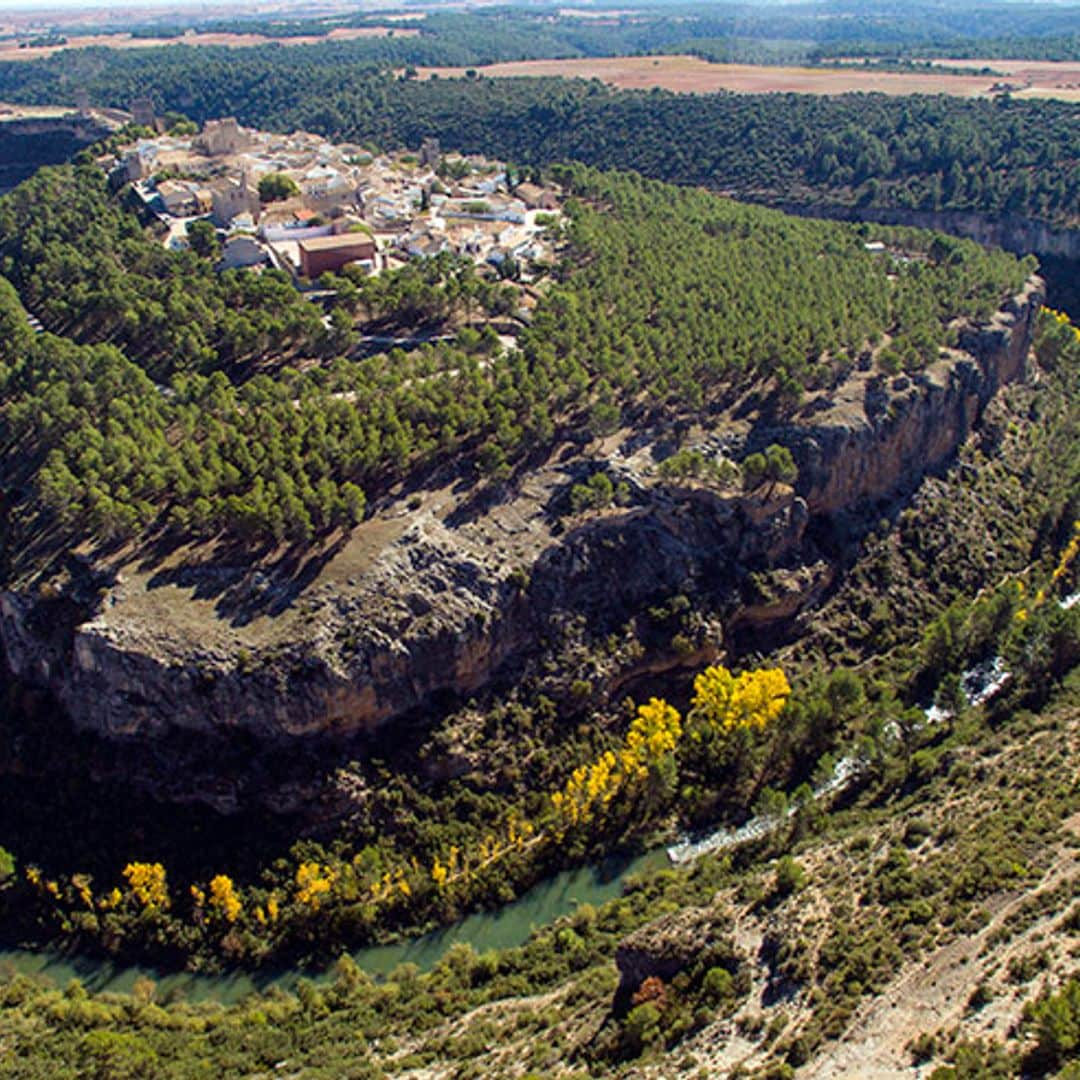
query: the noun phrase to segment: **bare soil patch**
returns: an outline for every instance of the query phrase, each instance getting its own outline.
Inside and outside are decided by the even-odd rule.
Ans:
[[[1035,994],[1036,986],[1011,984],[1007,976],[1009,961],[1035,954],[1048,938],[1066,936],[1060,926],[1062,913],[1055,909],[1002,948],[993,948],[994,939],[1029,899],[1045,894],[1077,873],[1076,853],[1065,851],[1033,890],[1000,896],[985,905],[992,916],[986,927],[975,935],[957,938],[922,960],[909,965],[884,993],[868,1002],[842,1037],[805,1071],[806,1080],[840,1080],[844,1077],[859,1076],[876,1080],[921,1074],[913,1065],[910,1043],[919,1035],[959,1026],[967,1037],[1003,1037],[1020,1017],[1025,1001]],[[995,975],[992,1006],[980,1012],[969,1005],[977,988]]]
[[[990,68],[999,73],[998,81],[1004,81],[1014,88],[1012,92],[1014,97],[1053,98],[1069,101],[1080,101],[1080,61],[1035,61],[1019,59],[943,59],[934,62],[942,66],[975,70]]]
[[[392,518],[372,517],[343,538],[334,533],[295,561],[291,579],[284,565],[293,561],[285,547],[254,558],[233,553],[211,542],[185,546],[160,559],[148,561],[137,555],[118,561],[119,583],[102,618],[108,624],[122,622],[155,636],[211,648],[260,647],[288,639],[305,613],[304,598],[321,585],[343,590],[354,584],[401,535],[410,521],[404,514]],[[271,574],[282,595],[281,604],[270,604],[247,620],[235,620],[229,610],[228,595],[231,589],[250,589],[249,575]]]

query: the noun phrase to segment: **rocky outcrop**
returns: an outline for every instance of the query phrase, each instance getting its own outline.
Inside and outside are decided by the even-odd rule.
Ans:
[[[745,500],[697,496],[687,500],[658,490],[646,505],[589,521],[566,536],[548,538],[529,568],[529,581],[484,556],[472,539],[428,514],[414,521],[354,586],[324,587],[305,597],[304,629],[276,647],[249,653],[237,642],[205,645],[114,614],[114,604],[122,605],[125,582],[117,582],[94,617],[70,628],[66,647],[44,647],[34,601],[9,593],[0,600],[0,631],[9,667],[24,680],[48,684],[78,725],[112,736],[155,735],[174,727],[206,731],[242,729],[264,738],[366,732],[446,691],[467,695],[509,665],[521,665],[555,637],[565,620],[582,617],[595,635],[608,632],[645,605],[679,593],[710,596],[717,605],[737,606],[740,577],[749,567],[799,547],[807,521],[805,506],[789,491],[753,529]]]
[[[0,596],[0,640],[8,669],[27,683],[49,689],[80,727],[114,738],[158,736],[173,730],[207,733],[242,731],[261,740],[364,734],[403,714],[442,704],[441,695],[460,697],[500,679],[515,683],[530,664],[554,655],[567,626],[580,625],[599,643],[647,608],[681,593],[717,622],[756,628],[794,617],[828,585],[832,573],[807,531],[813,517],[852,513],[863,503],[890,497],[954,453],[999,385],[1022,374],[1041,287],[1034,281],[985,327],[964,331],[962,349],[918,376],[886,380],[861,372],[804,420],[752,431],[746,445],[780,442],[790,446],[801,468],[798,493],[780,485],[749,496],[722,495],[696,482],[674,487],[655,474],[637,475],[630,459],[583,462],[579,448],[534,470],[519,488],[503,490],[482,505],[444,491],[413,510],[395,503],[358,528],[339,553],[327,553],[325,572],[194,563],[144,573],[137,564],[117,574],[74,559],[63,582]],[[572,483],[602,463],[630,491],[628,506],[587,517],[568,530],[557,510]],[[628,672],[653,672],[711,654],[702,640],[632,658],[621,670],[597,671],[598,693],[624,685]]]
[[[1032,279],[1021,293],[1009,301],[986,325],[961,331],[959,350],[916,374],[887,379],[877,375],[842,386],[831,406],[805,422],[755,432],[755,444],[780,442],[789,446],[799,466],[799,489],[812,515],[829,515],[851,510],[868,501],[887,497],[948,460],[972,430],[999,387],[1022,376],[1031,341],[1033,321],[1044,296],[1040,279]]]
[[[730,927],[730,913],[702,907],[686,907],[643,926],[621,941],[616,950],[615,962],[620,975],[619,995],[632,994],[647,978],[654,977],[667,983],[681,972],[696,965],[720,965],[734,970],[738,965],[738,957],[730,935],[720,929]]]
[[[40,166],[58,164],[68,161],[80,150],[109,135],[112,128],[93,117],[83,117],[73,114],[66,117],[0,119],[0,191],[8,190],[33,174]]]

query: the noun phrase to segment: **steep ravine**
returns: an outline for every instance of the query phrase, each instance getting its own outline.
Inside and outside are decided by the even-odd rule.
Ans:
[[[28,684],[50,690],[78,727],[117,739],[240,730],[260,740],[368,733],[441,697],[473,693],[494,680],[512,681],[540,657],[555,655],[566,625],[581,620],[598,641],[649,605],[680,593],[721,622],[787,620],[819,596],[832,573],[806,528],[814,519],[855,518],[864,506],[892,496],[953,455],[1000,384],[1021,377],[1042,286],[1036,278],[986,326],[964,332],[960,350],[917,376],[886,379],[858,372],[833,395],[816,399],[789,422],[745,432],[745,444],[784,442],[801,465],[797,493],[780,486],[747,496],[720,495],[701,485],[672,486],[640,466],[643,450],[552,459],[520,484],[476,505],[444,492],[427,493],[418,506],[387,507],[350,538],[303,587],[271,569],[217,564],[171,566],[149,573],[73,559],[57,581],[0,596],[0,637],[8,670]],[[630,505],[581,519],[561,519],[554,510],[570,483],[600,464],[630,486]],[[676,653],[636,658],[637,670],[657,671],[685,660]],[[783,586],[764,598],[748,584],[763,574]],[[603,674],[612,687],[626,679],[626,669]],[[653,449],[666,434],[654,432]]]

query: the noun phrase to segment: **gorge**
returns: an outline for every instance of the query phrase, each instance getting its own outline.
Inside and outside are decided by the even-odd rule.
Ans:
[[[594,639],[621,630],[649,605],[681,593],[706,613],[693,644],[615,656],[592,676],[591,700],[611,701],[628,680],[702,662],[732,647],[733,630],[752,636],[777,632],[829,587],[841,549],[857,541],[861,521],[874,521],[884,505],[951,458],[999,387],[1022,377],[1043,285],[1035,278],[986,325],[962,332],[958,349],[918,375],[888,378],[857,371],[834,392],[817,395],[790,422],[749,427],[725,420],[715,431],[750,451],[778,441],[790,447],[800,470],[796,490],[776,485],[751,494],[721,495],[704,485],[658,479],[653,460],[670,452],[668,431],[607,440],[579,461],[556,453],[519,488],[499,488],[478,505],[463,505],[438,482],[404,502],[390,502],[345,545],[337,544],[313,570],[174,561],[157,567],[98,565],[72,555],[59,575],[0,598],[0,636],[11,675],[52,695],[79,729],[130,745],[174,734],[228,739],[236,735],[269,741],[368,738],[396,720],[522,677],[559,653],[559,640],[573,620],[588,619]],[[632,504],[571,525],[551,512],[567,482],[602,467],[632,492]],[[220,810],[237,809],[245,781],[234,777],[202,793]],[[550,682],[550,693],[565,697],[570,678]],[[154,777],[159,794],[182,781]],[[704,428],[697,441],[706,446],[717,435]]]

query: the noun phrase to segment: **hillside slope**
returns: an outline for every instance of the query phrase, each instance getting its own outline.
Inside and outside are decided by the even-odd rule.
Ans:
[[[18,781],[5,842],[18,858],[7,933],[39,940],[56,934],[97,950],[197,965],[315,956],[453,919],[465,910],[507,900],[556,869],[685,828],[743,820],[757,802],[772,806],[851,759],[891,752],[882,733],[912,726],[912,707],[939,694],[994,648],[1011,649],[1024,695],[1039,664],[1056,675],[1068,665],[1069,628],[1049,627],[1046,604],[1023,626],[1008,574],[1041,575],[1062,548],[1076,477],[1061,464],[1075,427],[1071,326],[1040,309],[1029,265],[943,238],[897,230],[869,249],[852,229],[801,222],[706,195],[578,170],[562,174],[574,198],[565,259],[514,350],[469,366],[465,334],[445,351],[265,369],[227,366],[204,376],[177,372],[164,394],[139,367],[177,362],[189,343],[128,357],[98,339],[109,322],[115,277],[94,294],[95,252],[55,239],[71,226],[62,213],[19,222],[18,242],[41,257],[21,268],[23,291],[38,290],[54,258],[87,282],[67,307],[78,341],[42,334],[10,358],[3,414],[14,488],[6,524],[10,579],[1,614],[6,658],[24,682],[9,695],[4,766]],[[994,569],[975,574],[990,606],[940,613],[947,600],[972,596],[953,576],[975,556],[968,535],[916,500],[959,455],[961,481],[982,454],[991,479],[969,527],[992,533],[1017,484],[1031,489]],[[317,512],[327,484],[365,481],[373,495],[363,521],[283,545],[244,537],[236,523],[279,509],[240,463],[244,453],[269,476],[288,513]],[[68,805],[147,792],[157,807],[133,829],[100,826],[80,851],[39,827],[34,807],[54,783]],[[873,588],[902,582],[911,595],[931,581],[932,655],[913,657],[922,608],[883,607]],[[213,279],[195,258],[164,264],[214,311],[243,282]],[[160,255],[117,213],[121,260],[139,292]],[[912,532],[909,563],[877,578],[878,546],[896,523]],[[198,828],[215,839],[204,851],[159,806],[170,801],[210,806]],[[397,452],[356,457],[347,442],[364,429],[399,430]],[[234,849],[219,842],[268,810],[276,817]],[[25,318],[9,292],[12,341],[28,340]],[[767,654],[791,637],[790,681]],[[1023,659],[1048,632],[1059,657]],[[464,385],[479,409],[463,418],[452,390]],[[535,395],[548,386],[549,424],[536,424]],[[84,731],[50,714],[51,689]],[[349,375],[365,378],[369,393],[338,397]],[[104,527],[130,508],[145,530]],[[806,636],[809,612],[821,608],[821,637]],[[803,292],[779,311],[786,279]],[[828,651],[832,640],[853,651],[846,665]],[[208,332],[209,364],[225,347]],[[207,503],[203,527],[186,512]],[[247,447],[255,421],[264,445]]]

